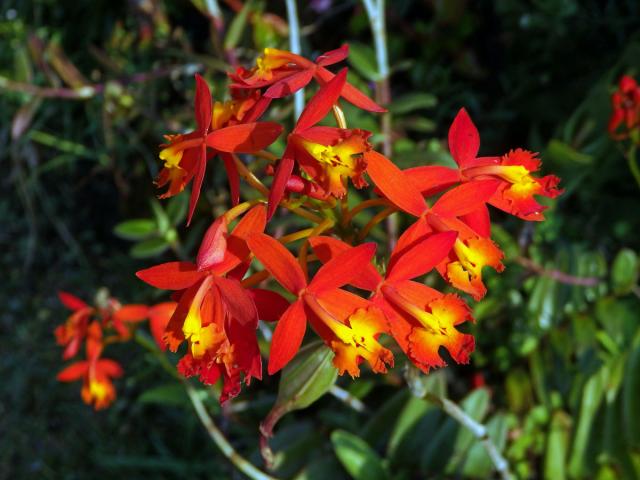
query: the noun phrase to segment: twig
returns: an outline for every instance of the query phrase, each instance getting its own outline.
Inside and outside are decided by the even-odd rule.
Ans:
[[[34,96],[44,98],[55,98],[73,100],[84,100],[92,98],[103,93],[106,89],[108,84],[112,83],[116,83],[124,85],[138,83],[143,83],[152,80],[165,77],[170,76],[176,73],[188,74],[196,72],[201,68],[197,65],[191,64],[187,65],[175,66],[163,68],[148,72],[139,73],[102,83],[86,85],[78,88],[48,87],[41,87],[27,83],[17,82],[0,75],[0,91],[4,90],[14,92],[25,93]]]
[[[286,0],[286,5],[289,28],[289,43],[291,52],[295,54],[301,54],[300,28],[298,18],[296,0]],[[294,95],[294,110],[295,120],[297,121],[303,110],[304,106],[304,89],[299,89]]]
[[[512,476],[509,468],[509,464],[492,441],[488,434],[487,428],[467,415],[460,407],[450,400],[433,394],[427,393],[425,399],[437,405],[446,413],[468,430],[477,440],[481,442],[500,476],[504,480],[511,480]]]
[[[229,442],[224,435],[218,428],[207,412],[205,407],[196,390],[188,381],[184,381],[183,383],[199,419],[207,431],[210,437],[223,454],[233,465],[250,478],[256,480],[276,480],[275,478],[261,471],[238,453]]]
[[[578,277],[556,270],[551,269],[551,270],[545,268],[531,260],[525,257],[519,257],[515,258],[515,262],[530,270],[542,276],[546,276],[555,280],[561,283],[571,285],[592,287],[597,285],[601,280],[597,277]]]
[[[385,5],[385,0],[362,0],[368,17],[374,42],[378,72],[378,78],[375,84],[376,101],[383,106],[387,106],[391,101],[390,78],[390,71],[386,38]],[[383,154],[390,159],[393,153],[392,142],[392,121],[390,112],[388,111],[382,115],[381,121],[382,141]],[[396,216],[387,217],[386,224],[389,242],[389,251],[395,247],[398,226]]]
[[[364,403],[359,399],[354,396],[346,390],[341,388],[336,385],[334,385],[330,388],[329,393],[342,402],[357,412],[364,413],[368,411],[368,409]]]

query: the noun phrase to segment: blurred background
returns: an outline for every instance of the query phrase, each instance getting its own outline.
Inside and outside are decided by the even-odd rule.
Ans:
[[[102,287],[125,303],[161,301],[163,297],[134,278],[135,270],[175,258],[177,248],[191,256],[211,218],[229,204],[225,175],[214,169],[207,176],[195,224],[185,230],[186,196],[159,203],[151,181],[160,166],[157,155],[163,134],[191,129],[195,71],[203,74],[220,100],[232,65],[251,65],[263,47],[289,48],[286,4],[280,1],[143,0],[111,1],[0,0],[0,241],[0,345],[0,478],[160,478],[241,478],[209,441],[181,388],[136,344],[114,345],[111,355],[125,365],[126,376],[117,381],[118,399],[110,409],[97,413],[80,401],[78,384],[59,384],[54,377],[63,365],[52,331],[69,316],[55,295],[62,288],[90,301]],[[625,144],[609,138],[610,97],[621,74],[640,74],[640,3],[633,0],[498,0],[491,2],[420,0],[389,1],[386,11],[393,159],[400,165],[451,164],[444,139],[457,109],[466,107],[479,128],[485,156],[520,146],[541,152],[545,172],[559,175],[566,193],[550,205],[545,223],[533,224],[511,219],[494,210],[494,237],[505,252],[507,269],[501,276],[487,271],[489,295],[474,306],[476,347],[470,366],[455,366],[411,380],[419,386],[447,393],[473,418],[485,424],[516,478],[640,479],[640,295],[637,252],[640,248],[640,189],[628,171]],[[338,385],[366,407],[351,408],[333,394],[283,419],[271,444],[278,454],[274,476],[299,479],[354,478],[493,478],[493,467],[480,443],[427,400],[413,396],[405,384],[404,362],[398,355],[396,368],[387,377],[364,373],[359,379],[339,378]],[[384,82],[377,65],[369,21],[361,1],[298,0],[303,55],[311,57],[349,42],[350,81],[374,96]],[[245,390],[232,407],[222,411],[215,401],[207,402],[219,425],[238,450],[259,465],[257,428],[276,398],[277,379],[268,379]],[[378,132],[380,119],[347,107],[348,124]],[[278,102],[272,119],[291,124],[293,102]],[[335,455],[340,444],[348,458]],[[383,228],[372,233],[385,240]]]

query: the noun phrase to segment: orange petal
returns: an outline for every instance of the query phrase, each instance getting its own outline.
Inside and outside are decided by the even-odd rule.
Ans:
[[[303,339],[306,328],[306,315],[302,301],[298,300],[290,305],[276,325],[273,337],[269,356],[268,373],[271,375],[283,368],[295,355],[299,349]]]
[[[199,272],[194,264],[190,262],[169,262],[136,272],[137,277],[150,285],[160,289],[173,290],[180,290],[188,288],[204,277],[205,273]]]
[[[138,322],[146,319],[149,315],[149,307],[145,305],[133,305],[126,305],[119,309],[114,313],[114,317],[117,321],[132,322]]]
[[[459,166],[463,168],[468,166],[473,163],[479,150],[480,143],[480,139],[478,131],[464,108],[461,108],[449,129],[448,138],[449,149],[454,159]]]
[[[295,133],[303,131],[313,126],[325,117],[331,109],[333,105],[337,102],[343,87],[346,81],[346,76],[347,70],[343,69],[327,83],[320,88],[307,104],[300,117],[293,131]]]
[[[392,202],[401,209],[415,216],[419,216],[427,209],[427,205],[422,195],[413,185],[399,168],[383,155],[372,150],[364,154],[367,164],[367,172],[372,180],[380,191]]]
[[[447,256],[455,241],[457,236],[457,232],[443,232],[428,236],[414,244],[400,255],[394,258],[394,262],[390,263],[387,275],[387,281],[391,282],[399,280],[409,280],[425,274],[432,270],[440,261]]]
[[[296,295],[305,288],[307,283],[303,271],[293,255],[279,242],[275,239],[265,234],[258,233],[251,236],[248,240],[249,247],[255,256],[284,288]]]
[[[88,372],[89,366],[89,362],[85,361],[82,361],[71,364],[58,373],[57,378],[60,381],[64,382],[68,382],[77,380],[81,378]]]
[[[212,114],[212,99],[210,90],[206,82],[199,74],[195,74],[196,83],[195,106],[194,104],[196,120],[199,131],[205,133],[207,132],[211,124]]]
[[[309,290],[315,293],[338,288],[348,283],[357,275],[359,271],[363,270],[365,265],[370,264],[372,258],[375,253],[376,247],[375,243],[371,242],[354,247],[342,252],[321,267],[312,280],[309,285]]]
[[[58,297],[62,304],[68,308],[72,310],[78,310],[89,307],[84,301],[73,295],[67,292],[63,291],[58,291]]]
[[[245,153],[253,153],[263,149],[272,144],[282,132],[283,127],[275,122],[256,122],[229,126],[215,131],[206,136],[206,143],[209,147],[222,152]]]
[[[468,214],[477,209],[487,202],[494,193],[500,184],[499,180],[492,179],[488,180],[476,180],[465,183],[444,193],[432,207],[432,212],[445,217],[455,217]]]
[[[223,216],[215,220],[205,233],[196,258],[196,266],[199,271],[205,270],[222,261],[225,255],[227,247],[226,235],[227,233],[227,223],[225,217]]]

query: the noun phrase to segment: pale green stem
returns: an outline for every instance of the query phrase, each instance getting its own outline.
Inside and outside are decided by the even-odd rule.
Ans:
[[[286,0],[286,5],[289,28],[289,41],[290,51],[295,54],[301,55],[301,49],[300,30],[298,18],[296,0]],[[304,89],[299,89],[294,95],[294,113],[296,122],[300,116],[304,108]]]
[[[456,404],[450,400],[427,392],[424,398],[429,401],[435,404],[470,432],[477,440],[481,442],[500,476],[504,480],[510,480],[513,478],[507,461],[492,441],[489,435],[486,427],[469,416]]]
[[[263,472],[257,468],[237,452],[218,428],[208,413],[196,389],[185,380],[183,383],[199,419],[207,431],[210,437],[223,454],[233,465],[250,478],[254,480],[276,480],[275,478]]]

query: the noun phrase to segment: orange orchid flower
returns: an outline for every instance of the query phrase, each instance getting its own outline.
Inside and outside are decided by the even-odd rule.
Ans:
[[[264,230],[266,221],[265,206],[256,206],[243,216],[230,234],[225,217],[218,218],[206,232],[195,262],[169,262],[136,273],[140,279],[157,288],[177,290],[177,306],[166,326],[163,339],[173,353],[183,341],[188,341],[188,352],[179,362],[178,369],[186,377],[198,375],[203,383],[212,384],[222,377],[224,384],[220,402],[239,394],[242,374],[247,385],[253,377],[261,379],[261,361],[256,336],[258,316],[253,298],[233,275],[233,269],[242,268],[250,253],[245,241],[248,236]]]
[[[187,224],[190,223],[200,192],[205,173],[207,160],[209,155],[208,149],[213,149],[213,156],[219,153],[252,153],[262,149],[271,144],[280,135],[282,128],[279,124],[271,122],[260,122],[228,124],[233,111],[225,112],[234,108],[221,106],[216,109],[213,105],[209,87],[201,76],[196,75],[195,113],[197,128],[192,133],[166,136],[168,142],[160,152],[160,159],[164,161],[164,165],[155,182],[159,188],[169,184],[168,190],[159,198],[171,197],[181,192],[190,181],[194,180],[190,201]],[[222,156],[228,175],[234,204],[238,202],[239,176],[234,163],[230,161],[228,156]]]
[[[482,270],[484,266],[490,266],[498,271],[502,271],[504,267],[501,262],[503,255],[499,248],[490,240],[490,225],[488,215],[481,214],[486,210],[485,203],[494,197],[501,181],[494,179],[475,180],[458,186],[446,192],[430,208],[420,191],[411,180],[413,177],[402,171],[389,160],[378,152],[371,151],[364,154],[368,165],[367,172],[382,194],[399,208],[417,217],[418,221],[408,229],[405,235],[414,240],[432,231],[439,232],[456,231],[458,235],[448,256],[440,262],[437,269],[446,281],[455,287],[472,295],[477,301],[487,293],[482,278]]]
[[[58,344],[65,347],[63,354],[63,359],[66,360],[76,356],[87,333],[90,318],[95,313],[95,309],[77,297],[61,290],[58,294],[59,299],[65,306],[73,311],[65,323],[57,327],[54,332]]]
[[[393,355],[377,341],[379,335],[389,331],[382,311],[370,302],[340,288],[351,281],[361,266],[369,263],[375,252],[375,244],[370,243],[351,248],[321,267],[309,283],[299,264],[290,252],[277,240],[265,234],[255,234],[248,238],[249,248],[275,279],[288,291],[297,297],[278,320],[272,340],[268,369],[269,374],[274,374],[285,366],[295,355],[301,346],[308,321],[316,332],[335,353],[333,362],[340,374],[349,373],[352,377],[359,376],[359,363],[366,359],[374,372],[383,373],[393,364]]]
[[[88,360],[73,363],[61,371],[57,376],[58,381],[69,382],[82,379],[83,383],[81,393],[82,398],[85,403],[93,406],[97,411],[108,407],[116,399],[116,392],[113,384],[112,379],[122,376],[123,371],[120,365],[112,360],[93,357]]]
[[[268,219],[272,216],[290,182],[295,164],[319,186],[319,190],[329,195],[340,198],[346,194],[346,179],[350,178],[356,188],[364,188],[367,184],[363,177],[366,166],[363,154],[371,149],[368,139],[371,133],[358,129],[345,129],[333,127],[314,126],[325,117],[338,100],[346,81],[346,68],[322,87],[308,103],[288,139],[287,147],[277,167],[269,197]]]
[[[512,150],[501,157],[477,157],[480,145],[480,137],[477,129],[464,108],[459,111],[450,128],[448,137],[449,149],[459,168],[455,169],[439,166],[421,166],[408,169],[404,171],[424,195],[432,195],[460,182],[470,182],[481,179],[493,178],[501,181],[488,203],[508,213],[528,221],[540,221],[544,219],[543,211],[547,208],[535,201],[534,194],[554,199],[564,191],[557,188],[560,179],[553,175],[538,177],[531,175],[540,169],[541,162],[535,153],[521,149]],[[483,211],[481,215],[489,215]]]
[[[469,357],[474,348],[474,340],[472,336],[458,331],[455,327],[467,320],[472,320],[469,309],[461,298],[452,294],[446,294],[411,280],[429,272],[446,257],[456,241],[456,232],[428,234],[415,238],[412,233],[402,236],[391,255],[385,277],[381,276],[371,264],[362,265],[351,283],[356,287],[373,292],[372,302],[380,307],[387,319],[391,333],[411,361],[426,373],[432,368],[446,366],[438,351],[443,345],[457,363],[468,363]],[[350,246],[342,241],[329,237],[313,237],[310,241],[318,258],[325,263],[349,250]]]
[[[344,61],[349,54],[348,45],[344,45],[339,48],[322,54],[313,62],[299,55],[286,51],[270,48],[265,49],[262,56],[257,59],[255,67],[249,70],[240,67],[233,73],[228,73],[232,81],[231,89],[259,89],[266,88],[264,95],[265,99],[281,98],[292,94],[304,87],[314,78],[321,86],[330,82],[336,76],[324,67]],[[357,107],[372,112],[385,112],[386,110],[377,104],[348,82],[344,82],[338,95]]]

